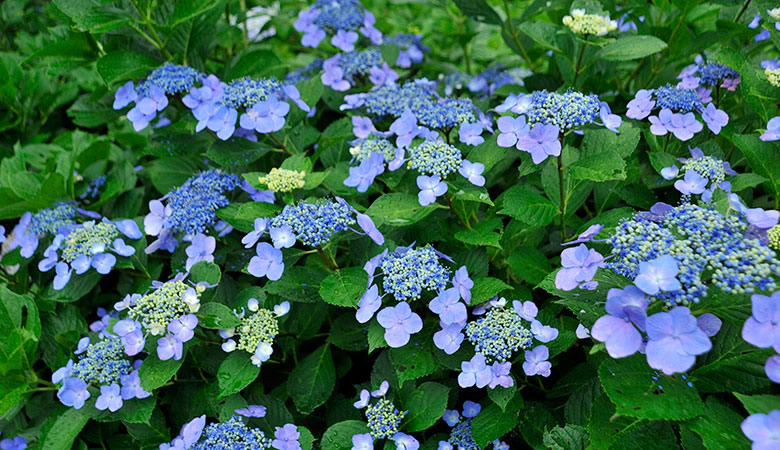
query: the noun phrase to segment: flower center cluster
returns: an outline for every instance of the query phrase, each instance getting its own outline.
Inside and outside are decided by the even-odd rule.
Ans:
[[[428,245],[419,249],[409,249],[401,253],[396,252],[390,253],[383,258],[380,267],[383,274],[383,290],[392,294],[396,300],[403,301],[419,299],[423,290],[432,290],[439,291],[445,287],[449,276],[449,271],[439,263],[438,256],[432,247]]]
[[[767,231],[767,234],[769,242],[769,247],[776,251],[780,251],[780,226],[776,225]]]
[[[775,69],[765,68],[765,74],[768,80],[773,86],[780,87],[780,67]]]
[[[86,256],[91,258],[95,253],[100,253],[114,241],[119,235],[119,231],[117,227],[111,223],[101,222],[97,223],[90,221],[82,224],[66,235],[64,240],[60,245],[60,253],[63,259],[69,263],[81,256]]]
[[[205,232],[206,228],[217,221],[215,211],[230,204],[224,193],[235,189],[240,183],[239,178],[231,174],[225,174],[218,170],[210,170],[201,173],[189,179],[180,187],[171,192],[168,197],[167,206],[171,207],[172,213],[166,220],[169,227],[175,231],[183,232],[188,235],[193,235]]]
[[[150,86],[157,86],[167,94],[173,94],[188,91],[193,87],[196,82],[202,81],[205,76],[193,68],[186,66],[182,66],[170,63],[167,63],[149,73],[144,81],[140,83],[137,89],[138,93],[148,97]]]
[[[602,16],[595,14],[586,14],[584,9],[575,9],[568,15],[563,18],[563,24],[570,28],[573,33],[583,35],[594,35],[601,36],[605,35],[609,32],[617,29],[617,22],[613,20],[608,16]]]
[[[115,339],[107,338],[88,346],[85,352],[81,356],[79,361],[72,367],[72,376],[80,379],[88,384],[93,383],[97,385],[109,385],[113,383],[119,383],[120,376],[126,375],[131,372],[132,368],[130,362],[124,356],[124,347],[119,339]]]
[[[318,0],[313,7],[319,10],[319,14],[314,20],[314,24],[333,34],[340,30],[355,31],[363,25],[364,15],[363,9],[359,1],[355,0]]]
[[[350,149],[350,154],[358,161],[362,161],[367,158],[373,153],[381,153],[384,157],[384,161],[392,161],[395,157],[395,146],[387,140],[382,138],[378,138],[376,139],[366,139],[358,145]]]
[[[669,85],[655,89],[656,107],[663,109],[669,109],[675,112],[688,112],[696,110],[700,110],[703,106],[697,95],[695,90],[678,88]]]
[[[394,436],[398,431],[401,422],[407,412],[401,412],[394,406],[392,402],[386,399],[382,398],[374,404],[367,407],[366,412],[366,416],[368,424],[369,432],[374,439],[385,439]]]
[[[468,339],[475,347],[476,352],[485,356],[488,361],[494,361],[503,362],[509,359],[518,350],[528,348],[532,343],[532,334],[523,324],[520,315],[514,310],[501,307],[493,307],[482,317],[469,323],[466,328],[465,333]]]
[[[529,123],[533,124],[537,123],[552,124],[562,130],[581,126],[593,122],[598,118],[600,110],[598,97],[594,95],[587,95],[574,91],[568,91],[562,94],[541,90],[531,94],[531,103],[530,108],[525,114]]]
[[[245,77],[233,81],[225,87],[220,102],[222,105],[238,109],[241,107],[249,108],[255,104],[266,100],[281,89],[281,85],[275,78],[263,79],[253,79]]]
[[[356,51],[340,54],[339,67],[344,71],[344,77],[348,78],[357,74],[362,75],[368,74],[371,68],[375,66],[381,66],[383,62],[381,54],[376,48],[363,51]]]
[[[35,235],[41,235],[49,233],[54,234],[62,227],[73,223],[73,219],[76,215],[76,211],[72,204],[63,203],[50,208],[43,209],[31,216],[30,229],[31,233]]]
[[[313,62],[290,73],[286,76],[286,81],[291,84],[296,84],[302,81],[311,79],[314,75],[321,71],[323,64],[324,60],[318,57]]]
[[[333,234],[346,229],[355,222],[350,209],[346,206],[331,200],[321,200],[314,202],[300,202],[294,205],[286,205],[284,210],[271,220],[271,228],[288,225],[300,242],[311,247],[315,247],[328,242]]]
[[[725,180],[726,175],[722,160],[709,156],[704,156],[694,159],[690,159],[683,164],[681,173],[685,174],[689,170],[693,170],[703,177],[715,184],[719,184]]]
[[[130,318],[141,323],[144,328],[149,330],[152,335],[160,335],[165,334],[168,324],[172,321],[188,313],[189,309],[182,297],[189,287],[188,285],[181,281],[168,281],[155,290],[137,300],[135,305],[129,309],[128,313]]]
[[[468,99],[439,98],[430,83],[408,82],[402,86],[388,84],[367,93],[364,102],[365,107],[368,113],[379,118],[388,116],[399,117],[407,107],[414,113],[419,123],[427,127],[440,129],[454,127],[464,122],[476,122],[473,103]]]
[[[443,178],[455,171],[461,166],[462,160],[462,154],[457,148],[453,146],[440,141],[429,141],[427,140],[411,150],[411,154],[408,166],[425,175],[438,175]]]
[[[260,183],[266,184],[271,191],[276,192],[288,192],[302,188],[305,184],[305,172],[278,168],[272,168],[270,172],[265,176],[259,178]]]
[[[471,427],[472,423],[472,419],[468,418],[469,419],[463,419],[454,426],[450,433],[450,436],[448,440],[449,443],[454,445],[458,450],[478,450],[479,448],[472,436],[472,431]]]
[[[236,329],[240,336],[238,343],[237,348],[253,354],[260,343],[266,343],[271,344],[279,331],[277,319],[271,311],[262,308],[250,316],[246,316],[241,320],[241,324]]]
[[[201,439],[188,448],[195,450],[208,450],[223,449],[240,450],[263,449],[271,448],[271,444],[272,440],[266,437],[262,431],[256,428],[250,428],[245,425],[239,417],[234,415],[231,419],[223,423],[213,423],[205,427]]]
[[[705,85],[714,86],[721,84],[725,79],[734,79],[739,77],[738,73],[732,69],[724,65],[717,63],[708,63],[698,67],[698,73],[701,79],[700,82]]]

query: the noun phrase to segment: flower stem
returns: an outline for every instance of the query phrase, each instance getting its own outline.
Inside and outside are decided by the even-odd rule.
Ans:
[[[528,65],[529,70],[533,71],[534,70],[532,62],[529,57],[519,40],[516,29],[515,29],[510,11],[509,2],[508,0],[503,0],[506,17],[507,15],[506,22],[509,33],[513,40],[516,46],[520,51],[523,57]]]
[[[563,168],[562,151],[558,158],[559,191],[560,197],[560,215],[561,237],[561,243],[566,241],[565,221],[566,205],[566,198],[564,190],[564,175]]]
[[[743,5],[743,6],[735,18],[735,22],[738,22],[750,4],[751,2],[751,0],[746,0],[746,1]]]
[[[460,221],[464,226],[465,227],[470,230],[472,229],[469,222],[460,215],[458,211],[454,208],[449,192],[445,192],[445,199],[447,200],[449,207],[450,210],[457,216]]]
[[[580,72],[580,69],[583,58],[586,45],[584,42],[580,48],[579,56],[576,64],[572,83],[572,87],[576,87],[576,83],[578,76]],[[588,36],[587,34],[583,36],[586,41],[588,37]]]
[[[275,143],[281,147],[284,151],[290,155],[294,154],[287,148],[285,144],[278,139],[273,133],[268,133],[268,134]]]
[[[339,268],[334,260],[325,253],[323,249],[320,245],[318,245],[315,247],[320,257],[331,270],[338,270]]]

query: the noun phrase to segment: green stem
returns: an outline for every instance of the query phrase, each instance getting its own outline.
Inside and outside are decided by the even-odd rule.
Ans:
[[[315,247],[320,257],[331,270],[337,270],[339,269],[334,259],[328,257],[325,253],[323,249],[320,245],[318,245]]]
[[[751,2],[751,0],[746,0],[746,1],[741,9],[738,13],[734,20],[736,22],[738,22],[748,7]]]
[[[580,69],[583,58],[586,45],[586,44],[582,43],[581,46],[577,62],[575,68],[572,84],[573,87],[576,87],[576,83],[579,73],[580,73]],[[584,37],[586,41],[588,37],[587,33]]]
[[[507,15],[506,23],[508,27],[510,36],[511,36],[516,46],[520,51],[528,66],[531,71],[535,71],[533,65],[528,55],[520,42],[515,28],[513,23],[508,0],[503,0],[506,17]]]
[[[462,217],[459,213],[454,207],[450,196],[448,191],[446,192],[445,193],[445,199],[447,200],[449,207],[450,210],[457,216],[460,221],[464,226],[465,227],[470,230],[472,229],[469,222]]]
[[[292,156],[293,154],[286,146],[283,142],[282,142],[272,133],[268,133],[268,136],[287,153]]]
[[[563,169],[562,150],[561,153],[558,157],[558,165],[560,204],[560,215],[561,237],[561,243],[566,241],[565,215],[566,209],[566,198],[564,190],[564,174]]]
[[[464,57],[466,66],[466,70],[467,74],[471,75],[472,71],[471,64],[471,57],[470,52],[468,48],[468,45],[469,44],[465,43],[461,45],[464,53]]]

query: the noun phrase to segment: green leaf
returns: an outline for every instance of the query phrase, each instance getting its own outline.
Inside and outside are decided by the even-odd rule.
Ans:
[[[739,192],[746,189],[755,187],[769,180],[765,177],[758,175],[754,173],[741,173],[730,179],[732,187],[731,190],[733,192]]]
[[[256,218],[269,217],[276,215],[279,211],[280,207],[274,204],[263,202],[252,202],[248,203],[234,203],[224,208],[221,208],[216,211],[217,216],[241,232],[248,233],[254,230],[254,221]]]
[[[73,442],[89,420],[89,416],[82,411],[69,407],[60,408],[52,412],[42,426],[40,433],[39,445],[42,450],[70,450]]]
[[[209,303],[202,304],[197,314],[199,326],[210,329],[226,329],[233,328],[239,325],[240,321],[239,320],[230,308],[220,303],[214,302],[207,302]]]
[[[741,151],[756,174],[760,175],[768,180],[768,186],[776,196],[780,194],[780,152],[776,143],[761,141],[757,135],[734,135],[733,142]]]
[[[297,409],[304,414],[308,414],[327,400],[334,390],[336,379],[335,367],[332,358],[330,347],[326,344],[320,347],[305,358],[292,370],[287,385],[288,393],[292,398]]]
[[[352,351],[365,351],[368,345],[367,338],[367,333],[365,325],[356,321],[354,312],[349,312],[340,316],[332,323],[330,331],[327,338],[327,342],[331,343],[343,350]]]
[[[669,153],[661,152],[648,152],[651,164],[656,171],[660,174],[661,170],[667,167],[676,166],[679,164],[675,156]]]
[[[171,27],[175,27],[184,22],[207,12],[221,3],[219,0],[178,0],[172,15],[169,18],[168,25]]]
[[[347,307],[356,307],[360,299],[367,288],[368,284],[368,275],[361,267],[348,267],[348,268],[337,270],[333,272],[324,279],[320,285],[319,294],[325,302],[333,305]]]
[[[258,160],[269,152],[271,148],[265,144],[257,142],[253,142],[243,138],[237,137],[233,137],[225,141],[216,138],[206,151],[205,156],[211,159],[218,164],[224,167],[237,166],[245,166]]]
[[[156,396],[152,396],[142,399],[125,400],[119,413],[121,420],[126,423],[148,423],[150,420],[156,405]]]
[[[406,226],[420,221],[436,209],[436,204],[425,207],[420,206],[417,196],[415,195],[403,193],[388,193],[381,196],[374,201],[370,207],[366,210],[366,214],[372,218],[378,228],[380,225],[400,226]]]
[[[139,369],[140,384],[143,389],[150,392],[162,386],[166,383],[176,374],[183,363],[184,355],[181,360],[170,359],[162,362],[156,355],[149,355]]]
[[[700,435],[706,448],[748,448],[749,442],[743,433],[740,427],[743,417],[738,413],[715,397],[710,396],[705,403],[705,410],[702,416],[691,421],[687,422],[688,427]]]
[[[321,444],[321,448],[331,450],[351,450],[353,447],[352,436],[359,434],[363,434],[369,431],[365,422],[358,420],[346,420],[333,425],[326,430],[322,437]]]
[[[516,381],[509,388],[498,386],[495,388],[488,389],[488,396],[494,403],[500,407],[502,411],[506,411],[507,407],[511,404],[515,410],[522,408],[523,401],[522,396],[518,393]]]
[[[773,410],[780,409],[780,396],[776,395],[762,394],[764,395],[746,395],[734,392],[734,394],[748,412],[750,414],[757,414],[755,413],[767,414]]]
[[[558,42],[556,34],[559,28],[550,23],[544,22],[524,22],[517,29],[528,36],[537,44],[542,48],[556,52],[561,54],[562,50]]]
[[[213,286],[218,285],[221,278],[221,271],[218,265],[211,262],[204,261],[200,261],[193,265],[190,270],[189,281],[194,283],[205,282]]]
[[[455,3],[459,9],[463,12],[463,14],[476,21],[496,25],[501,25],[502,21],[500,17],[493,8],[489,6],[485,0],[455,0]],[[393,63],[396,61],[388,61],[388,63]]]
[[[199,168],[189,160],[184,158],[160,158],[151,163],[148,169],[151,180],[154,186],[161,194],[166,195],[173,189],[184,184],[185,181],[196,173]]]
[[[604,307],[609,289],[614,288],[622,289],[629,283],[628,279],[609,270],[599,269],[593,279],[599,283],[595,290],[574,289],[568,292],[555,288],[555,278],[557,271],[550,273],[537,287],[541,288],[555,296],[561,298],[557,303],[564,305],[577,317],[578,321],[588,328],[592,327],[596,320],[604,314]]]
[[[7,420],[13,417],[22,406],[21,403],[26,400],[29,396],[26,392],[30,386],[30,382],[22,381],[20,375],[19,379],[9,376],[0,377],[0,420]]]
[[[242,390],[256,379],[260,372],[260,367],[253,364],[248,353],[241,351],[234,351],[228,357],[224,359],[220,365],[217,373],[217,377],[219,388],[219,398],[225,398]]]
[[[704,412],[704,405],[695,388],[688,386],[687,382],[679,377],[659,376],[657,382],[652,379],[655,373],[648,365],[644,355],[634,355],[634,356],[617,360],[608,359],[603,362],[599,369],[599,378],[608,396],[616,405],[618,414],[634,417],[655,420],[683,420],[695,417]],[[661,385],[664,389],[659,389],[657,385]]]
[[[626,36],[609,43],[602,47],[599,53],[600,58],[607,61],[627,61],[642,58],[657,53],[666,49],[667,45],[663,40],[653,36],[639,35],[641,36]]]
[[[580,159],[585,159],[591,156],[607,151],[613,152],[623,159],[627,158],[633,154],[640,140],[640,129],[629,121],[624,120],[619,128],[617,133],[607,129],[602,129],[588,130],[585,134],[583,138],[581,149]]]
[[[427,382],[418,386],[403,402],[403,409],[409,411],[403,420],[402,427],[406,432],[417,432],[425,430],[434,425],[442,416],[447,408],[448,396],[450,389],[443,385],[433,382]]]
[[[519,247],[510,254],[506,261],[515,273],[523,280],[532,285],[540,283],[553,269],[546,256],[540,251],[535,248],[529,247]]]
[[[399,385],[402,386],[406,380],[410,380],[417,379],[431,374],[439,367],[433,356],[432,334],[434,328],[431,326],[418,333],[411,336],[410,343],[400,348],[391,348],[389,351],[390,360],[393,364],[398,380]]]
[[[32,370],[35,360],[38,343],[42,331],[37,304],[30,296],[17,294],[8,289],[5,285],[0,285],[0,378],[12,371],[21,370]]]
[[[512,290],[513,288],[499,279],[490,277],[482,277],[474,280],[474,285],[471,290],[472,298],[470,304],[475,305],[485,302],[505,290]]]
[[[589,445],[589,438],[587,430],[584,427],[575,425],[567,425],[562,428],[557,426],[544,434],[543,441],[546,447],[553,450],[585,450]]]
[[[568,167],[569,172],[573,178],[600,182],[612,180],[622,180],[626,179],[626,174],[625,170],[626,164],[624,160],[615,152],[611,151],[603,151],[603,152],[588,156],[577,161]]]
[[[503,209],[498,212],[500,214],[508,215],[526,224],[533,226],[544,226],[550,224],[559,213],[558,208],[548,199],[536,193],[530,188],[523,185],[516,185],[503,193]]]
[[[520,411],[520,422],[518,429],[528,445],[536,449],[545,449],[543,442],[543,436],[547,431],[558,424],[550,409],[541,403],[535,402],[528,402]]]
[[[75,28],[81,31],[88,31],[94,33],[101,33],[113,30],[128,24],[131,20],[127,12],[109,6],[101,7],[100,2],[91,0],[55,0],[54,3],[60,11],[66,15],[74,22]]]
[[[158,61],[143,54],[127,50],[116,50],[101,57],[97,62],[97,69],[98,73],[106,84],[110,85],[118,81],[131,80],[135,80],[144,76],[162,64]]]
[[[486,139],[483,143],[474,147],[468,154],[468,159],[473,162],[477,162],[482,163],[485,167],[483,174],[487,173],[498,163],[506,159],[508,150],[514,150],[499,147],[495,139]]]
[[[588,425],[590,436],[590,443],[592,448],[627,449],[646,448],[648,442],[653,442],[653,448],[664,449],[678,447],[677,438],[669,423],[664,421],[651,421],[616,414],[615,405],[610,402],[608,396],[604,394],[597,398],[592,407],[591,419]]]
[[[501,248],[500,242],[501,236],[501,232],[494,232],[503,228],[503,222],[497,218],[479,222],[474,225],[472,229],[462,230],[455,233],[455,238],[464,243],[476,246],[488,246]]]
[[[481,448],[485,448],[487,444],[502,437],[514,428],[519,422],[517,411],[510,411],[504,412],[497,404],[490,404],[483,408],[480,412],[472,421],[472,435],[475,441]]]

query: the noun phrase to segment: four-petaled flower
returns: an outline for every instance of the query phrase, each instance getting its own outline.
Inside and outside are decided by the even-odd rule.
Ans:
[[[414,334],[422,330],[423,325],[421,317],[413,312],[410,307],[406,302],[401,302],[394,307],[387,307],[381,310],[377,315],[377,319],[379,323],[385,330],[384,336],[385,340],[390,347],[397,348],[402,347],[409,342],[411,334]]]
[[[561,143],[558,138],[560,130],[557,126],[549,124],[536,123],[530,132],[519,137],[517,144],[517,149],[531,153],[533,164],[539,164],[545,160],[548,156],[559,156],[561,153]]]

